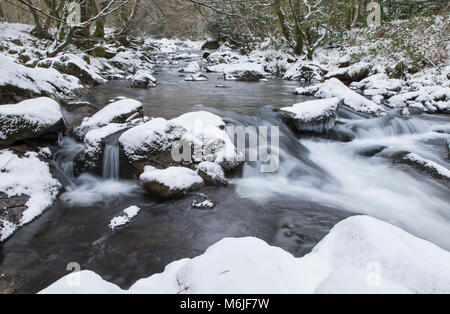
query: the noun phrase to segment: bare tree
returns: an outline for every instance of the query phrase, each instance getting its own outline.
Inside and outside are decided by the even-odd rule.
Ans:
[[[73,12],[74,8],[69,4],[74,0],[59,0],[61,1],[44,0],[48,10],[46,11],[38,6],[33,4],[32,0],[16,0],[20,3],[28,8],[32,13],[35,18],[36,28],[41,25],[39,16],[43,16],[47,18],[46,25],[48,27],[50,23],[54,22],[57,27],[57,34],[52,44],[47,51],[47,57],[53,57],[65,49],[72,41],[74,34],[78,31],[87,30],[91,24],[103,21],[109,16],[117,13],[126,5],[134,0],[110,0],[104,1],[104,5],[101,9],[96,11],[91,17],[88,12],[84,12],[83,20],[79,23],[74,25],[68,25],[67,20],[68,16]],[[79,5],[86,5],[87,2],[92,0],[81,0]],[[19,4],[15,5],[20,9]]]

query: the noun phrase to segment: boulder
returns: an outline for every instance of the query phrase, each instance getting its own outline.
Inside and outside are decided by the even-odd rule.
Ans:
[[[310,133],[316,133],[320,134],[327,133],[334,125],[338,108],[341,101],[339,98],[328,98],[328,99],[308,101],[306,102],[296,104],[290,107],[285,107],[280,109],[281,116],[284,121],[297,132]]]
[[[95,57],[110,59],[114,58],[117,54],[117,52],[115,51],[113,51],[102,46],[98,46],[96,47],[90,51],[90,54]]]
[[[298,80],[307,82],[316,81],[321,81],[325,72],[318,66],[310,62],[303,60],[299,60],[291,65],[285,72],[282,79],[289,80]]]
[[[246,71],[238,72],[240,71],[231,73],[238,81],[246,81],[251,82],[258,81],[265,78],[265,77],[264,73],[259,71],[253,70],[244,70]]]
[[[37,66],[43,68],[53,68],[61,73],[74,76],[78,78],[82,83],[89,85],[98,85],[107,81],[99,75],[83,58],[73,54],[64,54],[64,55],[57,57],[44,60],[38,63]]]
[[[56,140],[59,132],[65,132],[65,123],[60,106],[57,102],[49,98],[43,97],[24,101],[17,104],[4,105],[0,105],[0,147],[8,146],[16,142],[42,138],[52,140]]]
[[[144,189],[152,196],[163,199],[170,199],[183,197],[188,193],[199,189],[203,187],[204,183],[201,177],[194,171],[188,168],[182,167],[171,167],[161,170],[155,169],[157,168],[146,166],[144,172],[140,177],[140,182]]]
[[[212,199],[205,194],[201,193],[197,193],[198,197],[197,197],[193,200],[191,204],[192,208],[199,209],[213,209],[217,204],[217,202]]]
[[[14,61],[7,57],[0,55],[0,104],[18,102],[27,99],[40,96],[52,96],[62,98],[71,96],[83,88],[78,79],[74,76],[64,75],[52,68],[47,69],[43,68],[30,68],[20,64],[15,63]]]
[[[226,171],[232,171],[240,166],[239,155],[235,147],[225,129],[225,123],[220,117],[208,112],[201,111],[188,113],[171,120],[157,118],[126,131],[119,139],[121,150],[121,161],[124,172],[129,174],[130,178],[138,178],[142,173],[145,166],[153,166],[159,168],[166,168],[170,166],[184,166],[192,168],[204,161],[216,162]]]
[[[155,87],[156,85],[156,80],[153,75],[149,72],[144,70],[140,70],[132,77],[131,82],[130,84],[132,88],[146,88]]]
[[[217,40],[208,40],[202,45],[201,49],[203,50],[207,49],[212,50],[216,50],[220,48],[220,42]]]
[[[211,54],[211,52],[207,51],[205,51],[202,55],[202,59],[207,59]]]
[[[336,78],[346,83],[358,82],[366,78],[370,75],[372,69],[371,65],[363,62],[360,62],[355,64],[348,67],[338,69],[330,72],[325,75],[324,79]]]
[[[198,62],[197,61],[193,61],[190,63],[185,67],[179,70],[181,71],[178,72],[185,73],[196,73],[200,72],[201,68]]]
[[[313,86],[298,88],[294,91],[295,94],[313,96],[320,98],[328,98],[337,97],[342,99],[342,104],[348,108],[359,113],[377,116],[381,116],[386,114],[385,110],[381,106],[359,94],[349,88],[339,80],[336,78],[331,78],[320,84]]]
[[[401,152],[393,155],[394,163],[400,163],[409,165],[416,169],[434,177],[435,178],[450,182],[450,170],[436,162],[431,160],[426,159],[414,153],[405,152]]]
[[[208,81],[208,77],[203,74],[199,72],[199,73],[194,74],[190,75],[185,78],[185,81]]]

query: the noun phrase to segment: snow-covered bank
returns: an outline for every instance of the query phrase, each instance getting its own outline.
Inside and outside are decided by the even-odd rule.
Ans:
[[[5,194],[8,198],[2,201],[2,211],[0,211],[0,242],[8,238],[17,228],[30,222],[38,216],[51,205],[58,195],[62,187],[59,181],[53,178],[48,164],[40,160],[36,153],[30,152],[21,157],[8,150],[1,150],[0,155],[0,192]],[[15,201],[19,197],[26,197],[19,204]]]
[[[338,223],[322,241],[306,257],[296,258],[279,248],[272,247],[263,241],[255,238],[228,238],[220,241],[209,248],[204,254],[192,259],[183,259],[169,264],[164,272],[139,281],[126,291],[104,280],[98,275],[90,271],[84,271],[66,276],[40,292],[43,293],[199,293],[450,293],[450,253],[428,242],[413,236],[394,226],[367,216],[355,216]],[[80,275],[80,286],[73,285],[73,277]]]
[[[0,71],[2,75],[0,79],[0,103],[16,102],[25,99],[38,96],[49,96],[64,99],[72,97],[80,92],[85,87],[100,84],[112,79],[136,79],[136,74],[143,70],[150,79],[154,69],[154,63],[151,58],[146,55],[145,47],[135,48],[125,48],[118,43],[106,44],[91,49],[86,52],[72,45],[68,47],[67,51],[53,58],[46,58],[46,52],[52,41],[35,38],[31,33],[32,27],[28,25],[7,23],[0,23]]]

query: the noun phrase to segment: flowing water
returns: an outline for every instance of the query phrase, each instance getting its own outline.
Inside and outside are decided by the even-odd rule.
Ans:
[[[416,235],[429,240],[446,249],[450,249],[450,204],[448,183],[433,179],[408,166],[393,163],[392,158],[398,151],[411,151],[449,168],[448,149],[450,117],[424,115],[406,119],[394,111],[385,117],[369,120],[346,110],[339,111],[338,128],[353,140],[345,143],[323,138],[299,137],[283,124],[272,109],[303,101],[305,97],[292,95],[293,88],[299,84],[276,79],[262,83],[224,82],[221,75],[208,74],[208,82],[185,82],[178,72],[180,65],[158,67],[158,87],[148,90],[130,89],[126,81],[111,81],[92,90],[80,99],[100,105],[115,97],[124,96],[140,100],[144,105],[147,116],[171,118],[195,110],[207,110],[222,116],[228,124],[247,126],[280,126],[280,167],[276,173],[261,173],[257,162],[246,163],[241,175],[231,178],[228,187],[207,187],[201,191],[217,201],[218,205],[213,210],[198,210],[191,207],[195,193],[182,200],[158,202],[147,195],[135,182],[119,181],[117,138],[111,138],[105,148],[102,178],[87,174],[74,178],[72,159],[80,149],[81,145],[68,138],[62,139],[60,152],[54,157],[56,162],[72,183],[58,201],[38,219],[18,232],[0,248],[0,291],[5,292],[38,292],[67,273],[66,267],[69,262],[78,262],[83,269],[94,270],[107,280],[126,288],[139,279],[162,271],[165,265],[174,260],[199,255],[210,245],[225,237],[256,236],[297,256],[302,256],[321,240],[337,222],[351,215],[367,214],[395,224]],[[107,226],[114,215],[130,205],[137,205],[143,210],[131,223],[113,232]],[[362,152],[381,147],[385,148],[373,157],[365,157]]]
[[[118,180],[120,177],[120,154],[118,138],[120,136],[113,136],[108,139],[104,149],[102,174],[104,179]]]

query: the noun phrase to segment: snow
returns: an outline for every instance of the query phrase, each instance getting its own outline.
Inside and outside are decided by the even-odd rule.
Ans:
[[[196,150],[192,156],[195,162],[199,162],[207,160],[216,162],[229,161],[234,161],[237,157],[237,152],[235,147],[225,129],[225,124],[221,117],[205,111],[197,111],[184,114],[169,121],[163,118],[155,118],[148,122],[133,128],[123,133],[119,139],[127,156],[132,160],[136,161],[141,158],[142,153],[155,150],[162,151],[171,147],[175,139],[179,139],[184,143],[193,143]]]
[[[294,114],[296,119],[300,119],[306,122],[313,120],[318,119],[326,115],[334,115],[336,111],[341,100],[335,97],[336,98],[332,98],[320,100],[307,101],[302,103],[295,104],[290,107],[284,107],[280,109],[283,111],[289,112]]]
[[[93,65],[89,64],[78,55],[71,53],[65,53],[64,55],[58,56],[54,58],[49,58],[42,60],[44,61],[39,62],[38,67],[42,64],[48,64],[51,68],[56,64],[64,65],[66,68],[72,64],[82,71],[83,71],[95,82],[99,84],[107,82],[106,80],[98,74],[99,70]]]
[[[225,176],[223,170],[221,166],[215,163],[207,161],[206,161],[199,163],[196,167],[197,171],[200,171],[204,172],[215,181],[225,181]]]
[[[383,73],[379,73],[368,77],[364,79],[359,82],[353,82],[350,87],[366,90],[366,89],[373,90],[380,90],[397,91],[401,89],[405,83],[404,81],[397,79],[390,79],[387,75]]]
[[[102,127],[107,125],[114,121],[118,117],[142,110],[142,103],[136,100],[130,99],[124,99],[112,103],[108,105],[99,111],[91,117],[84,119],[80,126],[80,130],[87,131],[93,129]]]
[[[208,81],[208,79],[205,75],[200,72],[195,74],[187,76],[185,79],[185,81]]]
[[[254,71],[260,73],[264,75],[265,73],[264,68],[262,64],[260,64],[249,62],[241,62],[243,63],[223,64],[222,64],[211,66],[208,69],[213,72],[222,73],[232,73],[248,71]]]
[[[152,87],[156,86],[157,79],[156,81],[155,77],[148,71],[144,70],[140,70],[132,77],[131,81],[131,85],[133,86],[137,86],[143,83],[147,85],[148,87]]]
[[[32,92],[36,95],[53,95],[61,98],[73,95],[78,90],[84,88],[76,77],[62,74],[54,69],[36,68],[29,68],[16,63],[10,58],[0,55],[0,73],[3,73],[0,77],[0,87],[9,85]]]
[[[168,121],[163,118],[154,118],[148,122],[130,129],[123,133],[119,139],[119,141],[122,145],[125,152],[130,159],[139,159],[139,153],[144,152],[150,148],[151,149],[157,148],[162,150],[169,147],[172,137],[167,133],[168,129]]]
[[[359,62],[357,63],[352,65],[348,67],[340,68],[333,71],[328,72],[324,77],[325,79],[329,79],[334,77],[343,76],[353,77],[364,71],[368,71],[371,68],[369,64],[364,62]]]
[[[112,219],[109,225],[109,227],[113,230],[118,227],[124,225],[128,223],[139,213],[141,209],[139,207],[135,206],[131,206],[121,212],[119,216],[117,216]]]
[[[314,95],[315,97],[324,98],[338,97],[342,100],[344,104],[358,112],[371,114],[378,115],[382,115],[386,112],[381,107],[372,101],[357,93],[353,91],[346,86],[339,80],[335,78],[331,78],[323,83],[315,86],[303,88],[297,88],[295,91],[296,94],[303,95]]]
[[[0,242],[1,242],[7,239],[16,231],[17,227],[16,225],[8,221],[1,219],[0,220]]]
[[[169,121],[167,125],[174,126],[179,126],[189,131],[183,135],[183,140],[193,143],[196,148],[202,148],[202,156],[200,157],[195,153],[193,157],[195,161],[205,161],[205,160],[214,162],[231,161],[236,160],[238,154],[232,141],[225,129],[225,123],[221,117],[206,111],[198,111],[184,114],[178,117]]]
[[[209,209],[214,207],[215,205],[211,200],[205,199],[207,200],[199,201],[193,201],[191,206],[194,208],[205,209],[205,208],[209,208]]]
[[[449,109],[448,104],[446,101],[450,100],[450,88],[446,87],[436,86],[425,86],[427,87],[422,87],[415,91],[404,92],[394,96],[388,99],[387,104],[388,105],[393,108],[413,107],[420,108],[424,111],[429,111],[433,112],[438,109],[444,111]]]
[[[199,184],[203,183],[203,179],[194,171],[188,168],[182,167],[171,167],[161,170],[156,169],[153,167],[146,166],[143,173],[140,177],[140,181],[143,183],[152,182],[157,182],[167,187],[172,190],[183,190],[188,189],[195,184]]]
[[[433,161],[425,159],[414,153],[410,153],[403,157],[405,159],[419,164],[425,167],[426,168],[434,171],[443,177],[450,179],[450,170],[439,164]]]
[[[101,277],[90,271],[81,271],[80,286],[69,286],[66,276],[40,292],[44,293],[177,293],[204,294],[219,293],[223,294],[232,293],[258,294],[273,293],[450,293],[450,253],[429,242],[416,237],[395,226],[367,216],[354,216],[338,223],[322,241],[315,247],[311,253],[301,258],[296,258],[282,249],[270,246],[265,242],[256,238],[226,238],[208,248],[205,253],[192,259],[182,259],[169,264],[162,273],[138,281],[128,290],[123,290],[105,281]]]
[[[200,72],[200,68],[201,70],[199,63],[197,61],[193,61],[190,63],[185,67],[180,70],[180,72],[185,73],[196,73]]]
[[[57,102],[50,98],[44,97],[39,98],[31,99],[23,101],[17,104],[5,105],[0,105],[0,115],[7,116],[18,116],[22,119],[26,120],[34,124],[47,125],[52,125],[63,119],[63,117],[60,105]]]
[[[36,153],[31,152],[26,153],[24,157],[20,157],[8,150],[4,150],[0,152],[0,191],[6,194],[10,197],[15,196],[26,195],[30,197],[26,205],[28,208],[24,211],[21,219],[18,225],[14,226],[7,224],[5,234],[3,229],[0,236],[1,241],[5,240],[16,228],[30,222],[38,216],[53,203],[59,193],[61,186],[60,182],[52,177],[48,164],[39,160]]]

